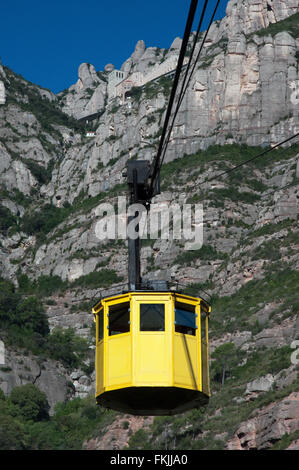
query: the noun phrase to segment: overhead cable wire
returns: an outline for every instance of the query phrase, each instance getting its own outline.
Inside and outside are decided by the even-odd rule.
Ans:
[[[177,65],[176,71],[167,109],[157,154],[155,158],[154,163],[152,174],[153,175],[150,184],[150,192],[152,192],[154,186],[155,180],[156,175],[159,168],[159,164],[163,146],[171,113],[172,107],[174,102],[175,96],[179,81],[180,76],[187,47],[195,15],[197,8],[198,0],[191,0],[191,2],[181,47]]]
[[[281,187],[275,189],[262,195],[261,194],[261,198],[264,198],[272,194],[288,188],[293,186],[296,185],[296,181],[292,181]]]
[[[179,96],[177,100],[178,104],[177,105],[177,110],[184,96],[185,91],[184,88],[187,78],[188,74],[192,61],[192,60],[198,39],[200,31],[204,17],[205,12],[208,4],[208,0],[205,0],[205,1],[201,14],[197,30],[194,39],[192,48],[190,54],[188,63],[185,71],[185,75],[183,81],[182,80],[181,90]],[[187,88],[191,76],[194,70],[194,66],[195,65],[197,60],[196,60],[192,70],[190,75],[188,81],[186,88]],[[175,116],[177,112],[176,110],[175,114]],[[174,117],[173,120],[171,121],[174,121]]]
[[[277,144],[270,148],[269,148],[262,152],[229,169],[224,171],[221,173],[213,177],[207,179],[200,183],[204,184],[215,180],[220,178],[224,175],[228,174],[245,165],[269,153],[284,144],[299,136],[299,133],[298,133],[294,135]]]
[[[210,178],[204,179],[203,181],[199,181],[199,184],[201,188],[205,184],[212,181],[217,180],[222,176],[226,175],[240,167],[262,156],[267,153],[268,153],[282,145],[298,136],[299,136],[299,133],[298,133],[293,136],[292,136],[269,149],[256,155],[253,157],[243,162],[242,162],[234,167],[227,170],[217,175]],[[285,188],[294,184],[294,182],[289,183],[285,186],[278,188],[271,192],[269,192],[261,196],[261,197],[265,197],[273,192],[279,191],[281,189],[285,189]],[[292,147],[298,145],[296,141],[292,146],[281,149],[282,151],[286,151],[292,149]],[[199,193],[203,195],[204,191],[202,188],[199,192]]]
[[[220,1],[221,0],[217,0],[217,2],[210,20],[209,24],[202,41],[196,58],[193,64],[192,69],[186,84],[186,81],[189,67],[187,68],[183,82],[178,100],[177,106],[175,110],[170,128],[168,132],[166,141],[163,147],[163,154],[161,159],[160,168],[164,160],[167,147],[174,124],[176,117],[188,87],[196,66],[199,60],[200,56],[211,26],[214,20]],[[195,48],[202,23],[206,7],[205,3],[202,13],[201,17],[197,31],[194,41],[192,52],[193,53]],[[189,61],[188,66],[191,64],[192,56]]]

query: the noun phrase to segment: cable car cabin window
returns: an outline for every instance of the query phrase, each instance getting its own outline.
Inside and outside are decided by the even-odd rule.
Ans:
[[[99,312],[98,317],[98,342],[100,342],[103,338],[104,329],[103,320],[104,320],[103,313],[103,309]]]
[[[196,323],[195,306],[192,305],[175,302],[175,332],[196,336]]]
[[[165,304],[140,304],[140,331],[165,331]]]
[[[201,339],[204,341],[206,341],[206,313],[203,311],[201,311]]]
[[[205,306],[201,305],[201,312],[200,316],[201,320],[201,339],[205,341],[206,341],[206,324],[207,310],[203,307]]]
[[[125,303],[109,306],[109,312],[108,316],[109,322],[109,336],[117,335],[120,334],[125,333],[130,331],[130,302],[125,302]]]

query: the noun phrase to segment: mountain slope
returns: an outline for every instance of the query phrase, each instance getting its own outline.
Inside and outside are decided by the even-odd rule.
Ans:
[[[15,386],[33,383],[46,393],[51,406],[50,423],[41,423],[40,439],[31,427],[26,448],[80,447],[85,439],[85,448],[207,449],[211,448],[252,449],[298,447],[298,390],[297,367],[291,357],[299,334],[297,289],[298,281],[298,139],[222,176],[228,170],[298,132],[298,7],[295,1],[237,1],[228,3],[226,19],[215,23],[176,121],[161,176],[162,192],[155,202],[204,204],[204,243],[201,250],[185,252],[183,240],[147,240],[142,245],[142,269],[144,278],[175,279],[184,284],[191,284],[212,297],[212,311],[210,327],[212,396],[208,408],[171,418],[144,419],[98,412],[89,396],[93,393],[93,324],[90,309],[101,289],[109,288],[127,277],[127,249],[125,240],[99,241],[96,232],[99,205],[104,202],[116,205],[118,196],[127,194],[122,173],[128,158],[149,159],[154,156],[172,82],[169,76],[157,78],[131,89],[124,102],[119,97],[109,98],[107,88],[110,68],[98,72],[89,64],[80,65],[78,83],[56,96],[48,90],[41,89],[3,66],[0,71],[6,92],[6,103],[0,106],[1,197],[0,260],[4,296],[0,300],[1,337],[5,348],[5,363],[0,366],[0,387],[8,396]],[[178,37],[168,50],[147,47],[139,40],[132,56],[123,63],[122,71],[149,74],[155,69],[161,72],[178,55],[180,41]],[[30,300],[49,329],[40,338],[24,304],[32,297],[40,299],[42,306]],[[54,434],[65,425],[63,416],[84,430],[72,440]],[[23,312],[26,339],[20,336],[18,313]],[[86,125],[77,118],[97,112],[97,117]],[[77,399],[59,408],[54,414],[54,405],[71,397]],[[15,416],[8,405],[4,413],[15,426]],[[49,429],[55,422],[56,430],[50,438]],[[86,136],[92,129],[94,137]]]

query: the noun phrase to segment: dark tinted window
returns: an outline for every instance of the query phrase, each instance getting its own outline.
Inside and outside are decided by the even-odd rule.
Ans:
[[[140,304],[140,331],[165,331],[165,304]]]
[[[130,331],[130,302],[114,305],[109,307],[109,313],[108,317],[109,321],[109,336],[125,333]]]
[[[201,311],[201,338],[202,340],[206,340],[206,314],[202,309]]]
[[[101,341],[103,338],[103,310],[101,310],[98,315],[98,341]]]
[[[175,302],[175,332],[192,335],[196,335],[196,323],[195,306],[183,303]]]
[[[208,315],[208,309],[202,302],[201,305],[201,310],[200,308],[201,316],[201,338],[206,341],[206,333],[207,335],[206,328],[206,319]]]
[[[207,323],[207,319],[209,316],[209,307],[206,303],[202,301],[200,306],[201,318],[201,338],[206,341],[207,339],[207,330],[208,326]]]

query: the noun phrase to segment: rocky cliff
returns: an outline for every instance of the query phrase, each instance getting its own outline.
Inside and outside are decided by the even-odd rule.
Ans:
[[[230,0],[224,20],[214,23],[174,125],[162,173],[162,192],[155,202],[203,203],[204,212],[204,244],[203,249],[185,254],[182,240],[148,240],[142,247],[143,277],[176,279],[183,283],[196,285],[212,296],[211,347],[212,353],[226,343],[233,343],[239,362],[231,362],[231,373],[223,384],[219,384],[216,368],[212,374],[213,397],[205,415],[192,413],[168,422],[125,417],[85,444],[86,448],[140,448],[144,445],[160,448],[266,448],[277,445],[285,435],[290,436],[285,445],[296,449],[298,425],[296,406],[298,387],[296,365],[291,360],[291,345],[298,337],[296,286],[298,282],[298,140],[224,177],[216,177],[222,172],[299,132],[298,95],[299,79],[298,52],[299,44],[297,1]],[[126,278],[127,249],[125,240],[100,241],[95,233],[99,206],[102,202],[117,204],[117,196],[125,195],[126,187],[122,173],[128,158],[152,159],[157,145],[171,85],[171,77],[163,75],[167,63],[178,56],[181,40],[177,37],[168,50],[147,46],[139,40],[134,51],[120,69],[128,75],[139,74],[150,77],[153,70],[161,71],[161,76],[135,87],[124,97],[109,98],[107,89],[113,65],[97,72],[92,64],[80,64],[77,83],[57,95],[34,85],[4,66],[0,68],[0,78],[5,88],[5,103],[0,105],[0,146],[1,210],[0,253],[1,276],[21,289],[25,281],[40,286],[42,276],[56,287],[43,298],[50,329],[73,327],[81,338],[87,338],[92,349],[90,306],[101,289]],[[71,397],[85,397],[93,391],[94,374],[78,367],[67,367],[48,358],[42,361],[31,353],[27,358],[22,351],[14,351],[11,344],[5,348],[5,360],[0,369],[0,386],[7,395],[14,386],[30,382],[46,392],[53,411],[54,405]]]

